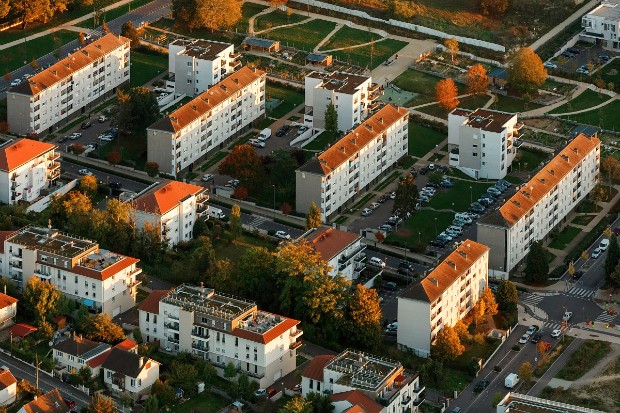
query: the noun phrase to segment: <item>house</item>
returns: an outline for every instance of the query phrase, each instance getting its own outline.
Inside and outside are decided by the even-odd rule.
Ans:
[[[311,64],[317,66],[331,66],[333,61],[333,59],[332,55],[327,55],[315,53],[311,53],[307,55],[306,60],[306,64]]]
[[[619,29],[620,23],[620,4],[616,1],[603,1],[591,11],[582,17],[581,24],[585,31],[580,34],[580,39],[595,43],[601,46],[605,49],[613,51],[620,51]]]
[[[305,111],[304,122],[309,126],[320,129],[325,129],[325,113],[330,103],[333,104],[338,118],[338,123],[337,127],[339,131],[348,131],[360,123],[379,107],[379,103],[375,100],[379,97],[379,85],[372,83],[371,77],[343,72],[335,72],[327,73],[314,71],[305,76]]]
[[[255,50],[267,52],[276,52],[280,50],[280,42],[276,40],[263,39],[259,38],[248,37],[244,39],[242,45],[245,50]]]
[[[29,139],[19,139],[9,141],[0,146],[0,202],[11,205],[20,202],[32,202],[41,196],[43,191],[55,183],[60,175],[60,165],[58,161],[60,154],[56,152],[56,145]]]
[[[18,300],[15,298],[0,292],[0,328],[2,328],[11,324],[12,324],[17,313],[17,304]]]
[[[518,131],[523,127],[523,123],[518,123],[516,114],[501,112],[485,109],[470,110],[457,108],[448,115],[448,136],[449,164],[456,167],[469,176],[475,179],[503,179],[511,170],[511,165],[517,153],[515,142],[518,136]]]
[[[208,208],[206,204],[208,197],[206,188],[177,181],[171,181],[167,183],[160,183],[148,188],[132,200],[132,208],[137,228],[143,228],[147,223],[154,228],[161,229],[161,238],[172,247],[182,241],[190,241],[193,237],[193,230],[196,220],[205,215]]]
[[[9,89],[7,93],[7,118],[11,133],[22,134],[52,132],[55,126],[61,121],[90,109],[94,103],[110,97],[116,92],[116,88],[130,81],[130,39],[112,34],[107,34],[77,51],[70,54],[48,68],[41,71],[18,85]]]
[[[341,212],[343,207],[353,202],[362,191],[368,190],[408,152],[408,125],[409,113],[407,109],[387,104],[325,151],[296,170],[296,210],[307,214],[313,202],[321,209],[323,221],[333,214]]]
[[[155,381],[159,379],[159,369],[160,363],[147,357],[141,356],[136,353],[114,347],[111,351],[102,365],[104,381],[107,386],[114,391],[123,392],[135,399],[142,395],[150,394],[150,390]]]
[[[400,349],[413,351],[417,356],[428,357],[431,351],[431,347],[438,333],[446,326],[453,326],[467,315],[479,299],[483,290],[487,286],[488,278],[489,247],[470,240],[466,240],[451,253],[420,282],[405,290],[398,298],[398,322],[397,342]]]
[[[17,380],[8,369],[0,369],[0,406],[6,406],[11,404],[16,401],[17,391]]]
[[[31,334],[37,331],[38,329],[31,325],[24,323],[19,323],[12,326],[9,331],[10,336],[11,340],[20,341],[24,339]]]
[[[477,241],[493,247],[488,266],[501,275],[512,271],[527,255],[531,243],[543,239],[555,228],[562,223],[565,217],[592,191],[599,179],[600,155],[600,141],[597,137],[580,134],[572,140],[552,159],[545,165],[526,183],[520,186],[515,194],[494,211],[477,221]]]
[[[231,73],[241,68],[240,54],[234,52],[234,44],[201,39],[178,39],[169,44],[169,74],[174,77],[176,94],[185,94],[189,96],[194,96],[213,86]]]
[[[167,115],[147,128],[147,161],[157,163],[161,172],[177,177],[180,172],[193,168],[199,160],[205,157],[211,150],[223,148],[226,142],[239,133],[246,131],[251,124],[265,113],[265,72],[243,67],[196,97],[178,109]]]
[[[528,395],[510,392],[509,391],[497,405],[496,410],[497,413],[534,413],[547,412],[551,413],[555,412],[562,413],[603,413],[603,411],[569,404],[556,401],[552,401]]]
[[[139,305],[139,324],[142,337],[147,342],[159,341],[160,347],[171,353],[187,352],[211,362],[221,375],[230,362],[240,371],[246,372],[251,379],[258,382],[263,389],[296,369],[296,351],[301,345],[302,330],[298,327],[299,321],[259,310],[255,303],[217,292],[212,289],[201,286],[182,285],[170,291],[155,291]]]
[[[58,389],[53,389],[41,396],[35,397],[35,399],[20,408],[17,413],[70,413],[71,409],[66,405]]]
[[[69,374],[76,374],[79,370],[85,366],[90,367],[93,377],[98,376],[103,356],[109,353],[112,346],[106,343],[101,343],[89,340],[78,336],[73,335],[63,340],[58,342],[52,346],[53,357],[58,366],[64,367]]]
[[[362,238],[360,235],[351,232],[343,231],[329,227],[312,228],[302,235],[298,240],[304,239],[311,244],[315,251],[319,253],[324,261],[328,263],[332,269],[330,275],[334,276],[340,274],[350,280],[356,279],[359,275],[359,272],[363,266],[362,261],[366,258],[363,252],[367,245],[361,242]]]
[[[103,249],[93,240],[64,233],[56,229],[32,226],[28,226],[5,235],[1,257],[2,274],[12,279],[23,289],[31,277],[37,277],[41,280],[52,284],[67,297],[81,303],[93,310],[115,316],[135,306],[136,289],[140,282],[137,278],[142,270],[137,267],[138,259]]]
[[[348,349],[337,355],[320,355],[311,360],[302,373],[301,390],[304,397],[313,392],[325,394],[329,394],[335,408],[334,413],[352,412],[367,413],[418,412],[418,406],[424,401],[423,392],[425,388],[420,385],[418,374],[405,370],[401,363],[355,350]]]

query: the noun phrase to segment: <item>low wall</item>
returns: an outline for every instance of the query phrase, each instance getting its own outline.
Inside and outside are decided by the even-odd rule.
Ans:
[[[37,212],[37,213],[41,212],[47,208],[52,198],[51,197],[57,194],[59,195],[63,195],[67,193],[71,190],[76,186],[78,181],[74,179],[66,184],[64,186],[50,194],[40,199],[26,208],[27,212]]]

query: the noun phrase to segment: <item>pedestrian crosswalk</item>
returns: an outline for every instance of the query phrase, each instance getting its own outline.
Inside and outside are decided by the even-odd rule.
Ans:
[[[580,288],[576,286],[572,286],[566,293],[567,295],[571,295],[577,297],[586,299],[594,296],[596,292],[592,290],[584,288]]]
[[[543,326],[545,329],[553,331],[553,330],[560,329],[561,327],[561,323],[559,322],[548,321],[544,323]]]
[[[539,295],[533,294],[526,294],[519,300],[523,303],[528,305],[535,306],[541,301],[545,298],[544,297]]]
[[[596,322],[609,323],[614,321],[616,317],[616,315],[611,315],[609,314],[605,311],[603,311],[595,320]]]
[[[268,219],[262,216],[256,215],[252,215],[252,218],[248,225],[252,227],[258,227],[264,223],[268,221]]]

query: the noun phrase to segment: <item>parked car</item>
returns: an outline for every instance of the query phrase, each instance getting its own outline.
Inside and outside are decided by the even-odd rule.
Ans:
[[[439,248],[443,248],[447,245],[447,241],[446,241],[442,238],[439,237],[435,239],[430,241],[429,244],[431,246]]]
[[[483,379],[478,382],[474,388],[473,392],[477,393],[481,392],[487,388],[490,383],[490,381],[486,379]]]
[[[98,118],[98,122],[101,123],[103,123],[107,121],[109,119],[104,115],[100,115]]]
[[[57,142],[60,143],[62,143],[68,140],[70,138],[67,136],[62,136],[64,137],[60,137]]]
[[[78,171],[80,175],[88,175],[90,176],[94,175],[90,170],[86,169],[81,169]]]
[[[393,232],[393,230],[394,230],[392,226],[387,224],[384,224],[380,226],[379,225],[378,229],[386,232],[389,233]]]
[[[377,257],[371,257],[368,262],[368,264],[377,267],[384,268],[386,265],[384,261]]]
[[[373,210],[374,210],[380,207],[381,205],[381,204],[377,202],[374,202],[369,205],[369,207]]]
[[[540,332],[535,332],[532,336],[530,341],[533,343],[536,343],[542,339],[542,336]]]
[[[258,139],[253,138],[248,141],[248,142],[251,146],[256,147],[263,148],[266,146],[265,142]]]
[[[89,121],[85,121],[87,122],[83,122],[80,127],[83,130],[90,128],[92,125],[93,124]]]
[[[75,132],[71,134],[70,137],[71,140],[75,140],[79,139],[82,135],[83,134],[79,132]]]
[[[361,215],[365,217],[371,215],[373,211],[372,209],[368,208],[364,208],[361,213]]]
[[[525,344],[529,341],[530,337],[531,336],[527,334],[523,334],[518,342],[520,343],[518,344]]]
[[[112,189],[120,190],[122,188],[122,184],[119,182],[111,182],[107,185]]]
[[[442,239],[445,243],[452,241],[454,237],[453,237],[445,231],[444,231],[438,235],[437,238],[438,239]]]
[[[385,290],[389,290],[394,291],[398,290],[398,287],[396,283],[394,282],[386,282],[383,287]],[[396,325],[397,327],[397,324]]]
[[[426,175],[426,173],[428,173],[430,169],[429,168],[427,164],[426,166],[424,166],[420,169],[419,173],[422,175]]]
[[[592,259],[596,259],[600,256],[602,252],[600,248],[596,248],[593,252],[592,250],[591,257]]]
[[[303,134],[304,132],[308,130],[308,127],[306,126],[300,126],[297,132],[297,136],[299,136]]]
[[[576,69],[576,73],[586,75],[590,75],[590,74],[589,70],[585,69],[581,67],[580,67]]]
[[[474,213],[482,213],[485,211],[485,207],[482,204],[478,202],[475,202],[470,205],[470,210]]]
[[[552,347],[551,343],[548,342],[544,342],[543,340],[543,347],[545,352],[546,352],[550,351]]]
[[[396,192],[392,192],[388,194],[389,198],[393,200],[396,198]]]
[[[549,335],[553,338],[558,338],[560,337],[562,333],[560,329],[555,329],[557,330],[553,330],[551,334]]]
[[[67,407],[71,408],[75,408],[76,406],[76,402],[74,400],[68,399],[63,399],[63,400]]]
[[[600,251],[605,251],[608,247],[610,242],[609,239],[605,238],[606,239],[602,239],[600,243],[598,248],[602,250]]]
[[[212,174],[206,174],[200,179],[205,182],[214,181],[214,175]]]
[[[278,137],[282,137],[290,130],[290,126],[288,125],[283,125],[277,130],[276,135]]]
[[[281,230],[275,232],[274,236],[278,238],[286,240],[290,240],[291,236],[286,232]]]
[[[531,325],[525,333],[531,335],[538,331],[539,327],[535,325]]]
[[[462,413],[462,409],[459,407],[457,406],[453,408],[450,413]]]
[[[573,280],[578,280],[583,276],[584,272],[585,271],[578,270],[580,271],[576,271],[573,275]]]
[[[396,321],[389,324],[388,324],[386,328],[389,330],[393,330],[394,331],[398,330],[398,322]]]
[[[408,261],[400,261],[399,264],[399,268],[404,268],[408,270],[413,271],[414,269],[414,264]]]
[[[547,61],[543,63],[543,66],[550,69],[556,69],[558,68],[557,64]]]
[[[22,80],[18,78],[16,79],[14,79],[10,84],[11,87],[15,87],[21,84],[22,82]]]

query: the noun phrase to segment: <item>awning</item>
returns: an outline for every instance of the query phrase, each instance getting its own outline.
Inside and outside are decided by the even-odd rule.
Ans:
[[[94,306],[94,301],[89,299],[83,299],[83,303],[85,306],[92,307]]]

